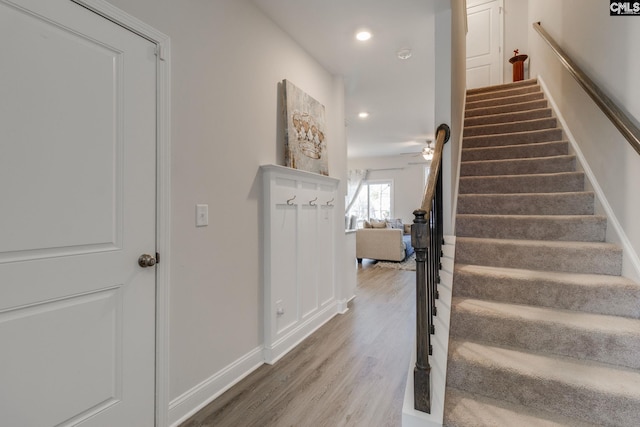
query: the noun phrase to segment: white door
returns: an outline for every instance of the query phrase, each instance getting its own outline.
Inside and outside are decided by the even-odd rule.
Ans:
[[[466,38],[466,79],[467,89],[488,86],[502,83],[502,72],[503,68],[501,46],[502,22],[501,1],[497,0],[486,2],[479,0],[469,0],[467,11],[468,32]]]
[[[137,258],[144,253],[155,255],[156,139],[156,59],[152,43],[67,0],[0,0],[0,263],[0,426],[152,426],[154,422],[155,267],[140,268]]]

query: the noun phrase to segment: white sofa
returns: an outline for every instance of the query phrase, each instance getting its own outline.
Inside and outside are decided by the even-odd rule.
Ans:
[[[365,258],[374,260],[397,261],[402,261],[414,252],[409,235],[403,234],[403,229],[395,228],[365,228],[356,230],[356,257],[359,263]]]

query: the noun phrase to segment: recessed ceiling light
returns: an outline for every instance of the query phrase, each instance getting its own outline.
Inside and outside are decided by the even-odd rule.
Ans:
[[[372,36],[372,35],[369,31],[363,30],[364,31],[359,31],[356,35],[357,40],[364,41],[365,41],[369,40]]]
[[[402,60],[406,60],[412,57],[412,52],[410,48],[402,48],[397,51],[397,57]]]
[[[365,119],[369,117],[369,113],[367,112],[360,112],[358,115],[359,118]]]

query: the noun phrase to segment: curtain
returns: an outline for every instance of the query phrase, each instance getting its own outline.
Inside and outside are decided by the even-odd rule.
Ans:
[[[347,192],[348,203],[346,209],[345,214],[349,212],[362,188],[363,183],[365,182],[369,174],[369,170],[357,169],[359,170],[349,170],[348,175],[348,194]]]

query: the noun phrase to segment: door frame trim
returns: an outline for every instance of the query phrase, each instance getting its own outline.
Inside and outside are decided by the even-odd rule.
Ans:
[[[170,126],[171,112],[170,93],[171,73],[170,38],[166,35],[103,0],[69,0],[90,10],[148,40],[156,45],[156,82],[157,86],[156,99],[156,242],[156,251],[162,256],[156,268],[155,379],[155,427],[168,427],[169,391],[169,317],[168,312],[169,304],[171,245],[171,182],[170,167],[171,153]]]

